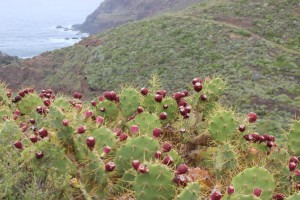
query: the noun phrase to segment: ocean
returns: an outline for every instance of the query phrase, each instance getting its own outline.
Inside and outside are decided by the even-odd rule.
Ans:
[[[89,36],[88,34],[70,30],[71,25],[83,23],[88,15],[92,13],[100,4],[102,0],[28,0],[24,1],[18,0],[0,0],[0,51],[13,56],[17,56],[21,58],[28,58],[36,56],[44,52],[69,46],[80,41],[81,38]],[[56,28],[61,25],[64,28]]]

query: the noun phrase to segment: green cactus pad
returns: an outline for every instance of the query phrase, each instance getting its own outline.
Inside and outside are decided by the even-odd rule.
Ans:
[[[140,106],[141,96],[135,89],[129,88],[124,90],[123,90],[121,94],[119,95],[120,101],[121,110],[123,115],[127,118],[135,113],[136,113],[138,107]]]
[[[300,198],[300,192],[296,193],[291,196],[286,198],[286,200],[299,200]]]
[[[62,108],[66,111],[68,111],[72,108],[71,105],[66,98],[62,97],[56,97],[56,98],[52,104],[52,106],[55,106],[61,109]]]
[[[299,156],[300,156],[300,121],[296,121],[291,125],[290,130],[288,136],[288,141],[289,151],[290,151],[292,155]]]
[[[135,195],[137,200],[151,200],[155,199],[160,200],[172,200],[175,194],[175,187],[173,181],[174,175],[172,171],[167,167],[163,165],[155,164],[148,164],[147,167],[149,171],[148,173],[143,173],[145,174],[140,173],[135,177],[133,188],[134,186]]]
[[[161,128],[162,125],[161,124],[159,119],[156,115],[148,113],[149,112],[143,112],[135,117],[135,118],[127,123],[127,127],[129,128],[133,125],[137,125],[139,128],[139,132],[143,135],[147,135],[151,137],[152,137],[153,131],[156,128]]]
[[[275,182],[272,174],[264,168],[262,167],[252,167],[254,168],[250,168],[246,169],[233,178],[233,187],[235,188],[235,192],[238,194],[249,194],[249,195],[253,194],[253,192],[255,188],[259,188],[262,190],[262,194],[261,198],[264,199],[272,199],[272,195],[274,191],[275,187]]]
[[[218,171],[231,170],[236,168],[238,164],[237,158],[237,154],[234,150],[232,146],[228,144],[222,145],[224,146],[219,147],[216,153],[215,168]]]
[[[157,112],[155,112],[159,115],[162,112],[166,112],[168,117],[167,118],[164,122],[165,123],[175,120],[177,117],[179,112],[178,111],[178,106],[176,101],[172,98],[164,98],[157,108]],[[164,109],[163,106],[166,105],[169,107],[166,109]]]
[[[253,196],[254,195],[249,195],[237,194],[239,195],[234,195],[234,198],[227,198],[230,200],[261,200],[261,198]]]
[[[221,110],[223,111],[218,111],[212,115],[208,128],[212,138],[213,139],[220,143],[223,143],[231,140],[231,139],[236,132],[236,131],[238,124],[232,111],[225,111]]]
[[[13,145],[14,142],[21,139],[23,135],[20,128],[19,127],[16,123],[15,121],[7,120],[2,126],[0,130],[0,144],[4,146],[9,145]]]
[[[219,78],[214,78],[209,81],[205,81],[203,88],[203,91],[200,93],[207,95],[208,99],[208,101],[214,101],[218,99],[220,95],[224,92],[226,85],[226,84],[223,79]]]
[[[160,148],[159,145],[158,141],[146,136],[141,136],[136,138],[130,139],[117,150],[116,155],[114,159],[114,161],[116,164],[116,169],[122,174],[131,168],[131,162],[134,160],[138,160],[142,163],[146,161],[149,161],[154,160],[154,154],[156,150]]]
[[[39,97],[39,96],[33,93],[29,93],[31,94],[28,94],[24,97],[22,98],[20,102],[17,103],[17,106],[21,113],[22,114],[28,114],[36,112],[36,107],[38,106],[42,106],[44,105],[42,100]]]
[[[99,199],[105,199],[108,195],[108,187],[107,189],[108,181],[108,177],[106,173],[105,174],[104,164],[97,156],[97,155],[90,151],[87,156],[87,160],[88,160],[86,165],[82,170],[82,182],[92,198]]]
[[[157,103],[155,100],[155,95],[151,94],[148,93],[147,95],[143,97],[142,101],[142,105],[146,112],[147,111],[151,113],[154,113],[156,109]]]
[[[126,171],[123,175],[121,179],[117,182],[114,189],[115,189],[114,192],[117,193],[123,193],[127,191],[128,190],[132,190],[133,188],[133,183],[136,175],[136,171],[133,169],[129,169],[131,170]]]
[[[113,132],[107,128],[102,127],[97,129],[91,130],[91,137],[92,135],[95,139],[96,143],[95,142],[95,147],[96,151],[100,154],[103,152],[103,148],[106,146],[108,146],[113,149],[115,146],[117,140]]]
[[[176,150],[172,149],[170,152],[166,153],[168,155],[172,157],[173,159],[173,165],[176,167],[183,163],[184,163],[184,161],[181,156],[180,156]]]
[[[188,184],[181,192],[177,198],[175,199],[178,200],[199,200],[200,198],[201,187],[199,183],[198,182],[194,182],[189,184]]]
[[[7,105],[9,104],[9,100],[6,94],[7,91],[6,86],[5,84],[0,82],[0,105],[2,104]]]
[[[97,105],[96,109],[96,113],[101,116],[102,116],[107,119],[110,120],[114,120],[118,115],[118,108],[115,102],[107,100],[105,100],[101,102]],[[100,111],[101,108],[105,108],[105,111],[103,112]]]
[[[22,153],[22,157],[28,167],[32,169],[34,171],[43,171],[47,172],[48,169],[52,169],[56,171],[58,171],[62,174],[66,174],[75,175],[77,171],[75,166],[67,156],[65,155],[64,150],[54,144],[51,143],[45,140],[43,140],[38,142],[33,146],[25,148]],[[43,152],[44,155],[42,159],[37,159],[35,153],[37,152]]]

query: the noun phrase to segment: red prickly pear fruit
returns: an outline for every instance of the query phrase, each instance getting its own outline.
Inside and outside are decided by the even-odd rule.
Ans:
[[[241,126],[240,124],[238,130],[241,132],[245,132],[246,128],[246,126],[242,124]]]
[[[270,141],[274,142],[275,141],[275,137],[272,135],[268,135],[268,141]]]
[[[30,119],[30,123],[33,124],[35,124],[35,119],[31,118],[33,119]]]
[[[32,143],[36,143],[38,141],[38,137],[37,139],[36,135],[32,135],[31,134],[30,139]]]
[[[91,136],[87,138],[86,142],[87,146],[91,149],[93,149],[95,145],[95,141],[96,142],[94,137]]]
[[[181,93],[183,93],[186,98],[189,94],[190,93],[186,90],[185,90]]]
[[[178,107],[182,106],[185,107],[187,106],[187,101],[184,99],[180,99],[180,101],[178,103]]]
[[[166,95],[166,91],[164,90],[159,90],[155,93],[160,95],[164,98]]]
[[[128,136],[124,133],[121,133],[119,136],[119,140],[121,141],[125,141],[126,140]]]
[[[187,113],[186,108],[182,106],[180,106],[179,109],[180,114],[183,116]]]
[[[139,172],[142,173],[147,173],[149,171],[146,165],[142,166],[144,165],[140,165],[138,169]]]
[[[79,99],[79,93],[78,92],[74,92],[73,95],[73,96],[75,99]]]
[[[25,132],[28,128],[28,126],[26,125],[22,127],[22,132]]]
[[[162,101],[163,97],[163,96],[158,94],[156,95],[155,96],[155,101],[160,103]]]
[[[97,104],[98,103],[94,100],[92,100],[91,103],[91,105],[95,107]]]
[[[162,132],[160,128],[155,128],[153,131],[153,137],[156,138],[160,137],[162,133]]]
[[[86,128],[84,126],[80,126],[77,130],[77,133],[82,134],[86,131]]]
[[[251,135],[254,141],[255,142],[260,140],[260,135],[258,133],[255,133],[251,134]]]
[[[13,115],[13,120],[17,120],[18,119],[18,115]]]
[[[175,172],[177,174],[183,174],[187,173],[189,168],[188,167],[188,166],[184,164],[180,164],[177,168]]]
[[[271,148],[275,145],[274,142],[270,141],[267,142],[267,147],[270,148]]]
[[[114,101],[116,100],[117,95],[115,91],[106,91],[108,92],[104,92],[104,96],[107,100]]]
[[[300,169],[299,171],[298,169],[294,171],[294,175],[296,176],[300,176]]]
[[[12,101],[14,103],[19,103],[17,102],[21,101],[21,97],[20,96],[16,96]]]
[[[62,122],[63,127],[64,126],[68,126],[69,124],[69,123],[68,119],[64,119]]]
[[[3,115],[2,119],[4,122],[8,120],[10,118],[6,115]]]
[[[43,110],[42,106],[37,106],[36,108],[36,112],[40,114],[44,113],[43,112]]]
[[[196,79],[195,77],[192,81],[192,83],[193,85],[198,82],[201,83],[202,83],[202,79],[198,77]]]
[[[42,159],[44,155],[43,152],[36,152],[36,158],[38,159]]]
[[[262,190],[259,188],[255,188],[253,192],[253,195],[257,196],[255,197],[260,197],[262,193]]]
[[[160,112],[160,119],[162,120],[166,120],[167,118],[167,113],[166,112],[162,112],[161,114]]]
[[[220,192],[216,191],[212,193],[210,197],[210,200],[220,200],[222,198],[222,194]]]
[[[180,186],[186,186],[188,183],[188,179],[186,178],[187,177],[181,174],[175,174],[175,176],[173,180],[174,184],[175,182],[178,186],[182,185]]]
[[[254,123],[257,119],[257,114],[253,112],[250,112],[248,115],[248,120],[250,123]]]
[[[81,112],[82,108],[82,105],[80,104],[76,104],[75,107],[78,112]]]
[[[136,170],[138,170],[140,166],[140,162],[137,160],[133,160],[132,163],[132,167]]]
[[[23,149],[23,145],[21,141],[16,141],[14,144],[15,148],[19,149]]]
[[[246,134],[243,136],[246,141],[250,141],[252,138],[253,137],[249,134]]]
[[[137,134],[139,131],[139,127],[136,125],[132,125],[130,129],[130,132],[133,134]]]
[[[300,182],[296,182],[298,183],[295,183],[295,188],[296,190],[300,190]]]
[[[278,194],[274,194],[272,198],[274,200],[284,200],[285,199],[285,195],[280,193],[276,193]]]
[[[228,195],[232,195],[233,194],[235,190],[233,186],[229,186],[227,189],[227,191]]]
[[[289,162],[293,162],[297,164],[299,163],[299,161],[297,157],[296,156],[292,156],[289,161]]]
[[[144,111],[143,107],[139,106],[137,109],[138,114],[139,113],[143,113]]]
[[[168,105],[166,104],[164,104],[163,107],[163,109],[168,109]]]
[[[92,111],[88,110],[85,112],[85,118],[88,118],[92,116],[93,115]]]
[[[178,103],[182,97],[183,97],[181,92],[175,92],[177,93],[173,93],[172,96]]]
[[[161,159],[162,154],[161,151],[157,151],[154,153],[154,157],[157,159]]]
[[[105,97],[103,96],[99,96],[98,99],[99,102],[101,102],[105,100]]]
[[[100,125],[101,123],[102,125],[103,119],[104,121],[103,117],[99,116],[96,118],[96,123]]]
[[[20,91],[18,94],[20,95],[18,96],[25,97],[25,92],[24,91]]]
[[[172,149],[172,145],[168,143],[164,143],[162,148],[163,152],[168,152]]]
[[[48,107],[52,104],[51,103],[50,99],[44,99],[43,102],[46,107]]]
[[[292,162],[290,162],[289,165],[289,169],[290,171],[294,171],[296,169],[297,165],[296,163]]]
[[[144,96],[146,96],[148,93],[148,89],[144,87],[142,89],[141,87],[140,93]]]
[[[173,162],[173,158],[171,156],[167,155],[162,161],[163,164],[167,165],[171,165]]]
[[[107,164],[106,162],[105,169],[108,173],[109,172],[113,171],[115,168],[115,163],[113,162],[108,162]]]
[[[119,103],[120,101],[119,96],[116,96],[115,98],[115,102]]]
[[[41,128],[38,132],[38,133],[41,138],[44,138],[48,136],[48,132],[45,128]]]
[[[108,146],[106,146],[106,148],[105,146],[103,150],[105,154],[109,154],[111,150],[112,149]]]
[[[114,131],[114,133],[117,135],[115,136],[120,136],[122,132],[122,130],[118,128],[117,127]]]
[[[202,101],[206,101],[207,99],[207,95],[203,94],[200,96],[200,98]]]
[[[196,92],[200,92],[202,89],[202,84],[200,82],[196,82],[194,85],[194,89]]]
[[[21,113],[19,110],[15,110],[14,114],[19,116]]]

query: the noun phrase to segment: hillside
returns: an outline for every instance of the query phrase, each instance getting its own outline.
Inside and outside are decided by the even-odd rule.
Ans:
[[[152,74],[158,74],[165,89],[171,91],[186,88],[185,83],[190,80],[196,75],[203,77],[210,76],[223,76],[228,83],[228,88],[222,100],[229,105],[234,105],[245,111],[254,110],[259,111],[259,115],[271,120],[275,119],[280,122],[275,124],[268,120],[262,121],[262,127],[269,131],[281,125],[287,126],[286,122],[281,124],[286,118],[294,118],[300,114],[300,43],[299,39],[300,31],[299,13],[300,8],[298,0],[275,1],[271,0],[244,0],[226,1],[210,0],[175,14],[168,14],[138,22],[130,23],[88,38],[71,47],[45,53],[32,59],[25,60],[17,65],[10,65],[0,68],[0,79],[6,80],[11,88],[15,88],[25,85],[34,85],[45,86],[68,93],[78,90],[88,95],[108,90],[115,89],[121,84],[140,86],[147,85],[147,81]]]
[[[173,11],[180,10],[195,3],[201,2],[203,0],[184,0],[186,1],[178,0],[159,0],[161,1],[153,0],[116,0],[104,0],[101,4],[93,13],[89,15],[84,23],[79,25],[74,25],[73,28],[81,30],[81,31],[94,34],[100,32],[113,28],[117,26],[125,23],[143,19],[168,11]]]
[[[13,57],[1,52],[0,50],[0,66],[2,66],[10,64],[13,62],[18,60],[18,59],[17,57]]]

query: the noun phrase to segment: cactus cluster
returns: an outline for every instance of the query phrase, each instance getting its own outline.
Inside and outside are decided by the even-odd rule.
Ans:
[[[194,89],[176,92],[168,96],[166,91],[159,88],[157,84],[138,90],[134,88],[124,88],[118,93],[114,91],[107,91],[89,103],[82,100],[83,94],[74,91],[73,97],[56,96],[51,89],[43,90],[39,93],[35,93],[33,88],[25,88],[15,94],[8,90],[4,84],[0,84],[0,149],[12,153],[11,157],[18,157],[19,171],[31,173],[31,178],[26,181],[16,182],[2,187],[2,174],[0,179],[1,198],[10,199],[15,190],[14,199],[21,199],[27,184],[41,194],[53,194],[52,199],[114,199],[119,198],[144,200],[161,199],[188,200],[205,199],[217,200],[221,199],[240,200],[298,199],[300,187],[300,170],[298,157],[300,153],[300,122],[295,120],[287,134],[287,141],[277,143],[275,136],[255,132],[255,122],[258,117],[252,112],[244,116],[224,107],[218,101],[227,84],[220,78],[208,79],[194,78],[190,87]],[[0,167],[11,166],[9,157],[3,157],[0,161]],[[22,185],[25,187],[17,190],[13,185]],[[56,187],[59,179],[62,188]],[[38,194],[30,199],[36,199]]]

